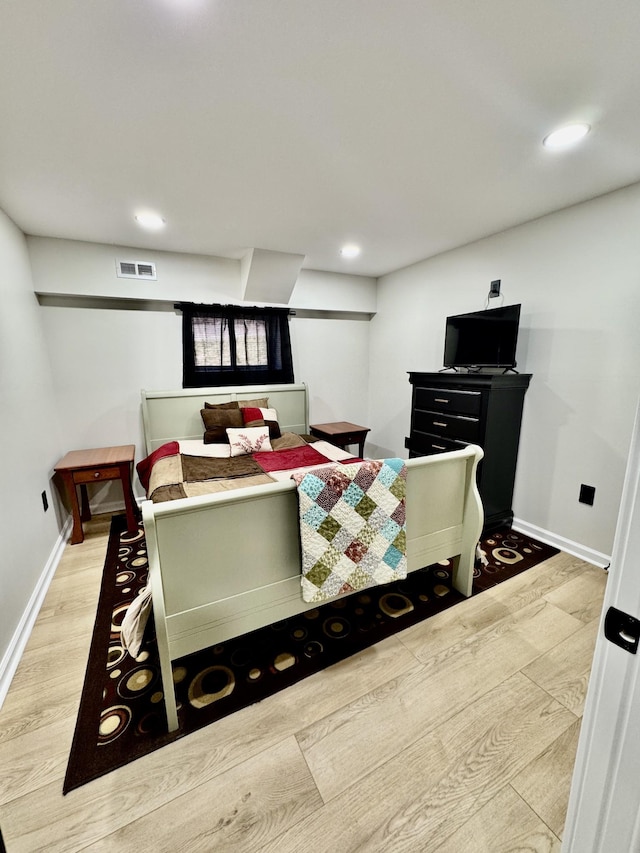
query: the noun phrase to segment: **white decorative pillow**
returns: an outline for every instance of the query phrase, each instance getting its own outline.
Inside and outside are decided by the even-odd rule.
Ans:
[[[232,428],[227,428],[226,432],[228,436],[230,447],[230,453],[231,457],[245,455],[257,452],[272,451],[272,447],[270,442],[268,426],[259,426],[258,427]]]
[[[278,421],[278,414],[275,408],[261,408],[260,409],[262,416],[264,420],[274,421]]]

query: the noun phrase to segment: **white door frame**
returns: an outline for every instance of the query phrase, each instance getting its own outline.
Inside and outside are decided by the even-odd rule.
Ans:
[[[601,621],[595,651],[576,760],[562,847],[563,853],[640,853],[640,651],[633,655],[604,638],[604,618],[611,605],[640,620],[640,410],[639,406],[633,432]]]

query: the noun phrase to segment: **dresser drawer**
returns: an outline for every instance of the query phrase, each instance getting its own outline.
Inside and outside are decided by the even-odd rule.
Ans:
[[[452,415],[428,411],[414,411],[412,429],[421,432],[454,439],[459,439],[469,442],[478,442],[480,437],[480,423],[478,418],[468,416]]]
[[[104,480],[111,480],[120,478],[120,469],[117,467],[109,467],[90,469],[75,471],[73,475],[73,479],[76,484],[81,484],[91,482],[98,482]]]
[[[454,440],[433,435],[424,434],[417,432],[412,432],[410,438],[405,439],[405,446],[409,451],[410,458],[416,456],[431,455],[436,453],[460,450],[467,446],[467,442],[459,440]]]
[[[440,412],[450,412],[460,414],[479,415],[481,408],[482,394],[478,391],[466,391],[425,387],[423,388],[415,387],[415,408]]]

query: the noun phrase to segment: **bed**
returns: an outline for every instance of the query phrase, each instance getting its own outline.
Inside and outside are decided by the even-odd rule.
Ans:
[[[179,727],[170,661],[318,606],[304,601],[301,595],[301,547],[296,483],[287,476],[275,482],[156,503],[147,499],[141,505],[148,552],[150,585],[169,731]],[[406,460],[406,564],[410,572],[444,559],[453,558],[453,584],[465,597],[471,595],[475,552],[483,522],[483,512],[476,484],[476,469],[483,450],[472,445],[458,451]],[[168,391],[142,391],[142,414],[147,455],[174,441],[185,442],[202,441],[203,427],[200,412],[206,402],[211,405],[266,397],[277,412],[282,433],[308,434],[308,392],[305,384],[225,387]]]

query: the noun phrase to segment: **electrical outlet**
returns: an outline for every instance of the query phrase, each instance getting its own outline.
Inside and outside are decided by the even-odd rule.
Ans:
[[[579,497],[579,502],[592,506],[594,504],[595,492],[595,487],[582,484],[581,483]]]
[[[501,280],[495,280],[491,281],[489,295],[490,298],[500,296]]]
[[[42,491],[41,496],[43,507],[45,513],[48,509],[48,505],[49,507],[46,491]]]

